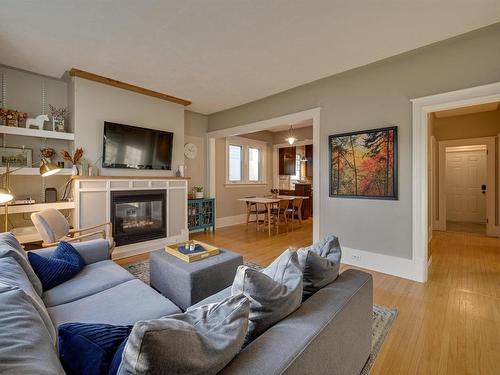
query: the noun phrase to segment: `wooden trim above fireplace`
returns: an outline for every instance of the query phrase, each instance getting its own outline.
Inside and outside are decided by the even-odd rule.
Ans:
[[[155,91],[134,85],[113,79],[75,68],[73,68],[69,71],[69,75],[73,77],[78,77],[89,80],[130,91],[149,96],[168,101],[185,106],[191,105],[191,101]]]

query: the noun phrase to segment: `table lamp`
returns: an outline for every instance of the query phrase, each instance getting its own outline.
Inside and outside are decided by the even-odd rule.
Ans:
[[[7,163],[6,168],[6,172],[0,176],[5,176],[5,180],[4,187],[0,189],[0,204],[5,203],[5,216],[4,231],[7,232],[8,230],[8,203],[12,201],[15,198],[10,190],[9,182],[9,178],[10,174],[16,171],[35,165],[37,163],[34,163],[28,166],[23,166],[16,169],[10,170],[10,165],[11,164]],[[58,173],[61,169],[56,164],[50,163],[46,160],[42,158],[40,167],[39,172],[42,177],[46,177]]]

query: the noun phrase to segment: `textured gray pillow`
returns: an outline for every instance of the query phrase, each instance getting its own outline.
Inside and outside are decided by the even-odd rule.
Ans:
[[[321,241],[306,248],[302,248],[297,251],[299,263],[303,273],[303,300],[305,300],[317,291],[334,281],[338,277],[341,257],[341,249],[337,236],[330,235]]]
[[[46,307],[41,298],[34,289],[25,272],[13,257],[6,257],[4,258],[0,258],[0,283],[21,289],[25,293],[27,297],[38,312],[44,323],[51,338],[53,345],[57,347],[57,333],[55,328],[46,308]]]
[[[240,266],[237,271],[232,287],[232,295],[242,293],[248,297],[250,301],[250,311],[248,332],[245,341],[245,346],[270,327],[284,318],[294,311],[300,306],[302,299],[302,288],[303,290],[302,273],[298,263],[297,254],[287,249],[268,267],[259,272],[255,269],[244,266]]]
[[[134,326],[125,347],[118,374],[216,374],[226,366],[240,350],[248,327],[249,301],[244,295],[240,294],[228,298],[217,304],[206,305],[182,314],[176,314],[164,318],[137,322]]]
[[[13,234],[9,232],[5,232],[0,234],[0,258],[9,257],[13,257],[21,266],[28,277],[38,295],[41,296],[43,291],[41,283],[39,279],[33,270],[27,258],[26,253],[17,240]]]

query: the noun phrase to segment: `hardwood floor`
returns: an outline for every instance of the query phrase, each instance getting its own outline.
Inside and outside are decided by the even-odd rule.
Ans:
[[[380,305],[398,308],[398,316],[370,374],[500,374],[500,254],[500,239],[488,238],[477,233],[447,232],[435,232],[431,243],[433,259],[429,272],[429,281],[424,284],[370,271],[374,278],[374,302]],[[286,248],[304,246],[312,243],[312,221],[307,221],[296,231],[269,236],[263,232],[256,232],[253,226],[240,225],[218,229],[215,233],[208,232],[192,235],[197,239],[240,252],[246,260],[266,266]],[[138,260],[130,258],[119,262],[126,263]],[[342,269],[350,268],[343,264]]]

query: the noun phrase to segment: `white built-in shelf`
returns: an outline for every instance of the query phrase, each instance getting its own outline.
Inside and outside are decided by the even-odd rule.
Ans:
[[[36,176],[40,176],[39,168],[22,168],[22,169],[12,172],[12,175]],[[52,176],[65,175],[72,175],[72,169],[70,168],[63,168],[62,170]],[[4,167],[0,167],[0,175],[5,173],[6,172],[6,168]],[[12,167],[9,169],[14,170],[19,167]]]
[[[35,137],[57,139],[73,141],[74,139],[74,133],[59,132],[53,131],[32,129],[26,128],[14,127],[4,126],[0,126],[0,134],[6,134]]]
[[[41,203],[30,204],[20,205],[9,205],[8,212],[10,214],[37,212],[49,208],[54,208],[59,210],[66,209],[75,209],[75,202],[69,202],[63,201],[65,202]],[[3,203],[0,207],[0,215],[3,215],[5,212],[5,206]]]

